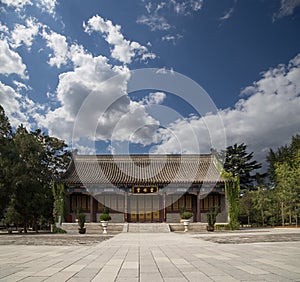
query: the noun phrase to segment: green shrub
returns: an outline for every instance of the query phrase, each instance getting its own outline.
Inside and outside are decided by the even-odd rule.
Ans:
[[[215,230],[229,230],[230,229],[228,224],[215,224]]]
[[[209,226],[213,228],[215,223],[216,223],[216,219],[218,214],[220,210],[219,206],[214,206],[210,208],[209,212],[207,212],[207,222]]]
[[[63,229],[58,227],[55,225],[53,225],[53,233],[59,233],[64,234],[62,233],[67,233],[67,231]]]
[[[85,228],[84,227],[86,216],[84,213],[79,213],[78,216],[78,224],[80,228],[81,229]]]
[[[185,212],[182,212],[180,216],[182,220],[183,219],[190,219],[193,215],[193,213],[184,211]]]
[[[100,215],[100,221],[110,221],[111,220],[111,216],[109,214],[105,213],[104,213]]]

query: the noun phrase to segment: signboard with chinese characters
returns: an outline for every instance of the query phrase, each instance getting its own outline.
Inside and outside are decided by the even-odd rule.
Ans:
[[[154,193],[158,192],[158,187],[156,186],[133,186],[131,190],[132,193],[137,194],[143,194]]]

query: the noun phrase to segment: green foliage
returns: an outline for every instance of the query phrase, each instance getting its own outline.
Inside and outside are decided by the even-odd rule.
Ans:
[[[71,152],[66,149],[67,147],[63,140],[57,139],[58,138],[48,136],[39,129],[32,133],[32,134],[38,143],[42,145],[43,151],[43,159],[42,161],[46,166],[51,178],[58,178],[62,172],[66,169],[71,157]]]
[[[16,165],[15,165],[17,157],[15,150],[14,144],[12,140],[12,132],[10,124],[8,119],[5,114],[5,111],[0,104],[0,218],[2,218],[5,211],[10,201],[10,198],[14,190],[15,185],[14,184]]]
[[[109,214],[109,208],[105,206],[103,212],[105,214]]]
[[[110,221],[111,220],[111,216],[109,214],[105,213],[104,213],[100,215],[100,221]]]
[[[273,206],[276,206],[275,211],[269,211],[272,213],[271,220],[273,224],[280,224],[284,225],[287,220],[290,225],[293,221],[298,223],[300,207],[300,186],[299,188],[300,174],[299,170],[300,168],[300,135],[296,135],[292,137],[291,144],[279,147],[276,151],[270,149],[267,159],[269,165],[268,168],[268,177],[270,181],[269,185],[273,188]]]
[[[225,184],[225,191],[229,204],[229,228],[233,230],[239,228],[239,212],[241,211],[240,204],[240,199],[241,195],[246,193],[246,191],[252,190],[256,190],[256,184],[259,178],[264,178],[266,175],[258,174],[253,174],[254,171],[261,168],[261,164],[254,160],[253,159],[253,152],[249,153],[246,152],[247,146],[243,143],[239,145],[235,144],[233,146],[229,146],[226,150],[216,154],[218,158],[223,164],[223,168],[222,175],[227,181]],[[250,218],[250,211],[251,207],[248,205],[248,209],[244,209],[243,211],[249,222]]]
[[[227,147],[225,151],[221,151],[220,153],[216,153],[217,157],[223,165],[224,170],[228,173],[230,173],[232,177],[239,177],[239,182],[240,190],[244,191],[253,189],[253,181],[255,180],[255,176],[250,173],[260,168],[261,168],[261,164],[260,164],[255,160],[253,160],[253,152],[247,154],[247,146],[243,143],[239,145],[235,144],[232,146]]]
[[[221,224],[217,223],[219,224],[215,224],[214,228],[216,229],[214,230],[229,230],[229,228],[228,224]]]
[[[246,191],[240,199],[239,210],[239,221],[243,224],[251,225],[251,223],[253,216],[253,206],[252,191]]]
[[[288,213],[289,222],[291,225],[293,217],[294,217],[297,223],[298,217],[298,211],[300,204],[300,199],[299,201],[300,193],[300,168],[300,148],[290,158],[288,161],[275,163],[275,191],[281,204],[281,211],[282,223],[284,226],[285,220],[285,214]]]
[[[270,149],[269,153],[267,157],[268,167],[268,177],[270,181],[270,185],[275,186],[276,184],[276,173],[275,171],[278,164],[286,163],[290,165],[293,165],[294,159],[293,161],[295,155],[297,155],[297,151],[300,150],[300,135],[296,135],[292,137],[291,143],[292,144],[279,147],[275,152],[273,149]]]
[[[252,203],[253,201],[253,207],[257,212],[257,216],[256,221],[260,223],[260,225],[264,226],[266,224],[267,218],[271,216],[270,211],[270,206],[271,202],[270,191],[263,187],[258,187],[258,190],[253,193],[253,198]]]
[[[8,117],[6,115],[4,110],[2,106],[0,104],[0,139],[1,141],[6,140],[11,138],[12,134],[12,130]]]
[[[229,203],[229,228],[232,230],[238,229],[240,224],[239,223],[238,219],[239,213],[239,207],[240,189],[240,185],[239,176],[232,176],[232,172],[227,172],[223,170],[222,175],[222,176],[229,181],[225,181],[225,193]]]
[[[12,199],[4,215],[4,220],[5,224],[9,225],[13,225],[18,226],[22,221],[22,217],[20,213],[16,211],[16,210],[14,206],[14,200]]]
[[[108,207],[104,207],[103,215],[102,213],[100,216],[100,221],[109,221],[111,220],[111,216],[109,214],[109,209]]]
[[[0,219],[10,202],[10,209],[12,209],[21,216],[21,224],[24,225],[24,231],[27,232],[27,226],[30,225],[36,230],[41,217],[52,222],[53,195],[51,189],[51,185],[53,177],[57,177],[66,168],[70,155],[64,142],[56,138],[50,137],[38,130],[30,133],[22,124],[18,127],[15,133],[13,133],[3,109],[0,104]],[[14,199],[12,203],[9,200]]]
[[[67,231],[63,229],[58,227],[54,224],[53,227],[53,233],[59,233],[63,234],[67,233]]]
[[[53,207],[53,216],[55,220],[55,222],[58,222],[59,217],[60,218],[60,222],[59,223],[61,224],[63,219],[65,218],[66,212],[65,198],[64,185],[61,183],[52,182],[52,191],[54,200]]]
[[[43,160],[44,153],[41,144],[35,139],[33,135],[26,130],[26,128],[22,126],[19,126],[15,135],[14,136],[14,140],[19,156],[18,169],[16,177],[15,204],[15,208],[22,216],[22,222],[24,226],[24,231],[27,232],[27,225],[31,224],[37,226],[38,218],[42,215],[49,218],[52,214],[47,212],[51,210],[52,200],[51,190],[49,186],[51,177],[47,170],[47,167]]]
[[[186,211],[186,207],[184,206],[183,205],[180,209],[180,218],[183,219],[191,219],[189,218],[193,217],[193,213]]]
[[[80,229],[83,229],[85,224],[86,216],[84,213],[79,213],[78,216],[78,224]]]
[[[258,186],[257,191],[249,191],[244,194],[240,199],[240,203],[239,220],[243,226],[245,224],[252,226],[260,226],[269,225],[274,226],[280,224],[280,203],[274,189],[270,189],[266,186]]]
[[[209,226],[213,228],[216,222],[217,215],[219,214],[220,208],[219,206],[215,206],[211,207],[209,211],[208,211],[206,215],[207,215],[207,222]]]
[[[180,214],[181,219],[190,219],[193,215],[193,213],[186,211],[185,211]]]
[[[291,144],[280,147],[276,150],[270,150],[267,159],[269,165],[268,170],[268,182],[258,174],[255,175],[255,191],[248,191],[241,196],[240,199],[239,220],[244,224],[249,224],[253,226],[271,225],[272,226],[289,223],[290,224],[297,224],[299,219],[300,211],[300,189],[299,185],[300,177],[300,136],[297,135],[292,138]]]

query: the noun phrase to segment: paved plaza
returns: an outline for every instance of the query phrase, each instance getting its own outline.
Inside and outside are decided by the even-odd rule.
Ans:
[[[79,244],[58,246],[44,245],[25,245],[9,244],[1,245],[0,262],[0,281],[134,281],[149,281],[153,282],[166,281],[174,282],[179,281],[300,281],[300,252],[299,229],[271,229],[253,232],[229,232],[208,234],[184,233],[121,233],[105,241],[84,245]],[[272,238],[261,242],[261,238],[268,237]],[[255,243],[255,235],[259,240]]]

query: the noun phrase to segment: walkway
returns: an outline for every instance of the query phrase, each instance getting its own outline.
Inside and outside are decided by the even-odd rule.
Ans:
[[[173,281],[269,281],[300,281],[300,241],[288,242],[234,244],[219,244],[205,240],[210,234],[203,235],[176,233],[151,234],[141,233],[122,233],[109,240],[101,243],[88,246],[29,246],[7,245],[1,246],[0,261],[0,281],[106,281],[139,281],[146,282]],[[216,233],[212,236],[219,236],[224,238],[234,236],[240,236],[239,234]],[[261,236],[267,232],[253,232],[248,236],[257,234]],[[267,231],[275,233],[286,232],[283,230]],[[240,233],[245,237],[248,233]],[[300,233],[299,229],[293,232]]]

